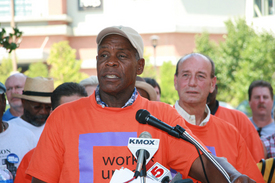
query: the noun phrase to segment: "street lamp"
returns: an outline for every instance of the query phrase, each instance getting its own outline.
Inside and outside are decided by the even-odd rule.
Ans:
[[[157,70],[156,61],[156,48],[158,44],[159,36],[155,35],[154,35],[150,37],[151,42],[154,49],[154,64],[155,70]]]

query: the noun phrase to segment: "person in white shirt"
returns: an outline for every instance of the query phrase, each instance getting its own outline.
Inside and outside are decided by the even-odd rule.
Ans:
[[[36,143],[35,138],[33,133],[27,129],[23,127],[19,127],[19,126],[12,123],[8,123],[3,121],[2,118],[4,111],[5,113],[6,101],[5,94],[6,90],[5,86],[0,82],[0,137],[0,165],[6,165],[8,169],[13,175],[13,177],[15,177],[17,169],[24,155],[30,150],[36,146]]]
[[[47,78],[39,77],[31,78],[27,77],[24,89],[22,94],[17,94],[15,93],[11,95],[14,97],[21,98],[24,109],[24,112],[22,116],[8,121],[9,123],[13,123],[23,127],[27,128],[33,132],[36,138],[37,143],[43,130],[47,119],[50,114],[51,110],[51,102],[50,97],[54,89],[54,83],[52,78]]]

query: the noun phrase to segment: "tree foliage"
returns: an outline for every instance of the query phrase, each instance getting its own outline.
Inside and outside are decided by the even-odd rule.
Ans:
[[[17,71],[14,72],[12,66],[12,62],[11,58],[4,58],[1,60],[0,71],[0,82],[2,82],[4,84],[7,78],[12,74],[17,72],[21,72],[22,68],[18,68]]]
[[[177,92],[176,91],[174,87],[174,79],[175,67],[170,60],[169,62],[164,62],[162,66],[158,68],[159,71],[157,72],[152,64],[149,63],[151,62],[146,62],[145,68],[143,74],[142,73],[141,77],[149,77],[154,79],[159,83],[161,90],[161,101],[172,105],[176,103],[175,102],[178,98]]]
[[[16,37],[14,38],[18,40],[22,35],[22,32],[17,28],[13,28],[14,33],[10,33],[7,35],[6,36],[6,31],[3,27],[2,30],[0,32],[0,46],[2,46],[10,53],[11,53],[13,49],[14,50],[19,47],[19,43],[17,42],[12,42],[12,37]]]
[[[9,58],[3,58],[1,62],[0,71],[0,83],[1,81],[4,85],[6,80],[7,79],[12,71],[12,60]]]
[[[242,101],[248,98],[247,93],[250,83],[256,80],[262,79],[268,81],[274,86],[275,82],[274,78],[275,76],[275,63],[274,65],[275,57],[275,38],[273,34],[266,31],[256,32],[252,27],[248,25],[244,19],[236,19],[235,21],[231,20],[225,22],[228,34],[224,36],[225,40],[218,43],[210,40],[208,33],[204,33],[200,36],[196,36],[196,47],[195,51],[208,55],[215,62],[216,74],[218,82],[218,99],[231,103],[233,106],[237,106]]]
[[[173,62],[169,61],[168,62],[164,62],[160,69],[160,81],[157,81],[160,83],[161,91],[161,101],[169,104],[174,105],[176,101],[177,99],[178,101],[178,96],[177,92],[174,87],[174,77],[176,66],[171,63]]]
[[[156,68],[155,70],[153,63],[152,65],[150,58],[149,60],[150,55],[147,54],[145,49],[144,57],[145,63],[145,67],[142,74],[139,76],[143,77],[147,77],[156,79],[158,77],[157,75]]]
[[[29,77],[33,77],[31,78],[40,76],[43,77],[48,77],[48,69],[47,65],[41,62],[36,62],[38,63],[34,63],[30,64],[28,69],[27,72],[26,70],[24,74]]]
[[[162,66],[158,67],[157,70],[155,69],[154,65],[150,62],[148,54],[144,56],[145,62],[145,67],[141,77],[148,77],[152,78],[156,80],[160,86],[161,90],[161,101],[169,104],[174,105],[176,100],[178,99],[177,91],[175,90],[174,85],[174,79],[175,67],[172,63],[171,61],[165,62],[164,62]]]
[[[50,69],[49,76],[53,78],[54,78],[55,86],[57,86],[65,82],[79,82],[83,79],[87,78],[88,76],[87,74],[80,72],[81,65],[82,61],[76,60],[76,50],[71,48],[68,43],[68,41],[62,41],[52,45],[52,46],[49,57],[46,64],[50,65]]]

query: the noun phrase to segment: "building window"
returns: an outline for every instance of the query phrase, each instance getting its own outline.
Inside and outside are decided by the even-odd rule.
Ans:
[[[31,0],[14,0],[14,6],[15,16],[25,16],[32,15],[32,4]]]
[[[103,8],[103,0],[78,0],[78,8],[80,11],[91,10],[95,10],[99,9],[102,10]]]
[[[10,0],[1,0],[0,3],[0,16],[10,16],[11,15],[10,10]]]
[[[15,16],[25,16],[32,15],[32,0],[14,0],[14,8]],[[10,0],[1,0],[0,3],[0,16],[11,16],[11,7],[10,9],[11,4]]]
[[[275,10],[274,3],[275,5],[275,0],[254,0],[254,15],[255,17],[259,17],[269,15],[273,15],[275,14]]]

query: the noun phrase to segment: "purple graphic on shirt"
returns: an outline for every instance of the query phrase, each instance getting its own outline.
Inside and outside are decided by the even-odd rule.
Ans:
[[[213,146],[206,146],[211,153],[216,156],[215,147]]]
[[[216,156],[215,147],[211,146],[206,146],[211,153]],[[175,177],[178,172],[175,170],[171,168],[170,169],[170,170],[172,177]]]
[[[95,133],[81,134],[79,137],[79,170],[80,172],[79,183],[93,182],[94,178],[93,156],[93,147],[96,146],[128,146],[128,141],[129,137],[137,137],[137,132],[105,132],[103,133]]]

